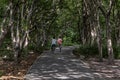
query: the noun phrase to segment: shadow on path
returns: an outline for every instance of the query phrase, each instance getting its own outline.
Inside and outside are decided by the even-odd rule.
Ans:
[[[34,63],[31,67],[27,73],[25,77],[25,80],[105,80],[101,78],[100,77],[96,79],[90,70],[88,65],[84,63],[79,59],[78,59],[72,54],[72,50],[75,48],[71,46],[72,47],[68,46],[70,47],[66,47],[62,48],[62,52],[59,52],[59,50],[57,47],[54,54],[49,51],[44,52]]]

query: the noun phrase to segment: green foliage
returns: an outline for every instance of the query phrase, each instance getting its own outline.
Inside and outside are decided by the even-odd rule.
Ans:
[[[91,56],[95,56],[98,55],[98,49],[96,45],[91,45],[93,46],[87,45],[85,46],[80,46],[79,50],[80,52],[80,54],[85,55],[87,57]]]
[[[63,45],[66,46],[72,46],[76,44],[75,42],[72,42],[72,36],[68,36],[70,37],[64,37],[63,41]]]
[[[66,42],[68,43],[63,43],[63,46],[73,46],[74,44],[70,42]]]
[[[114,56],[116,59],[120,59],[120,47],[113,46]]]
[[[34,7],[33,6],[32,16],[29,24],[26,19],[21,20],[21,24],[19,25],[23,24],[20,28],[21,30],[19,31],[27,31],[25,30],[32,31],[29,35],[31,39],[30,40],[31,43],[29,44],[28,48],[23,50],[24,55],[28,53],[29,50],[31,50],[42,53],[44,49],[50,49],[50,42],[48,42],[45,46],[41,46],[43,38],[44,35],[46,38],[50,37],[54,35],[57,37],[58,35],[62,35],[63,37],[63,45],[65,46],[69,46],[74,45],[80,42],[81,35],[83,35],[82,32],[82,28],[87,27],[80,24],[82,24],[82,4],[82,0],[39,0],[41,1],[34,0],[36,1]],[[86,56],[93,56],[98,55],[98,50],[97,45],[91,45],[93,46],[87,45],[83,46],[80,46],[80,48],[76,50],[78,53]],[[10,34],[8,38],[6,35],[7,40],[3,41],[6,43],[3,43],[1,48],[0,55],[1,56],[8,55],[6,56],[13,57],[13,55],[12,50],[7,50],[8,45],[9,46],[11,47],[11,36]],[[99,22],[100,21],[102,41],[103,44],[106,45],[106,28],[105,17],[102,15],[101,11],[99,16],[100,18]],[[4,17],[4,14],[6,7],[7,4],[8,6],[9,0],[0,0],[0,20],[1,22]],[[25,3],[24,14],[25,18],[27,17],[29,8],[31,7],[32,3],[33,0],[26,0]],[[111,17],[110,19],[111,25],[114,25],[114,18],[118,16],[117,15],[116,13],[120,6],[120,0],[117,0],[116,3],[115,13],[113,14],[114,10],[113,11],[111,15],[112,18],[112,14],[113,16],[113,22]],[[118,47],[113,46],[115,58],[120,58],[120,48]],[[103,46],[103,57],[107,58],[108,56],[107,51],[107,47],[105,46]],[[109,4],[109,0],[105,0],[107,1],[102,1],[104,8],[107,10]],[[116,32],[116,30],[112,35],[113,40],[112,41],[116,42],[115,38]],[[38,44],[36,39],[39,38],[37,37],[40,36],[40,44]],[[20,0],[14,0],[14,5],[18,3],[17,2]],[[89,18],[87,19],[89,20],[92,13],[89,13],[91,15],[85,16]],[[15,18],[18,17],[18,13],[14,15]],[[18,4],[20,8],[21,6],[21,0],[19,5],[19,2]],[[21,32],[20,37],[22,37],[23,36]],[[93,25],[88,22],[88,25]],[[79,30],[78,31],[78,26],[81,29]],[[88,5],[87,1],[86,0],[86,5]],[[89,9],[90,8],[86,9],[89,12]],[[116,25],[112,27],[114,29]],[[86,30],[87,33],[90,30]],[[13,21],[18,21],[16,20],[15,20]],[[31,26],[31,27],[29,26],[30,24]],[[93,22],[92,20],[91,22]],[[39,35],[37,36],[35,35]],[[79,22],[79,25],[78,24]],[[39,43],[39,40],[38,41]]]
[[[83,55],[87,58],[92,56],[93,57],[97,55],[98,55],[98,49],[96,45],[91,45],[93,46],[87,45],[83,46],[81,45],[80,47],[75,49],[73,52],[74,54],[79,55]]]
[[[0,71],[0,78],[3,74],[3,71]]]
[[[73,54],[80,55],[84,55],[86,58],[92,56],[92,57],[100,55],[99,54],[98,49],[96,45],[90,46],[91,45],[87,45],[85,46],[81,46],[73,51],[75,53]],[[120,59],[120,47],[113,46],[114,56],[114,58],[119,59]],[[103,51],[103,58],[108,58],[107,47],[105,46],[104,45],[102,49]]]
[[[1,49],[0,54],[0,55],[3,59],[4,60],[13,61],[14,59],[13,55],[14,57],[14,55],[12,51],[10,50],[4,50],[2,51]]]
[[[44,48],[44,50],[50,50],[51,48],[51,42],[47,42],[47,43]]]
[[[116,59],[120,59],[120,47],[113,46],[113,51],[115,60]],[[107,46],[103,46],[103,57],[106,58],[108,57],[107,48]]]
[[[3,42],[1,47],[0,48],[0,56],[2,57],[6,56],[7,58],[6,59],[10,61],[13,60],[14,57],[12,56],[14,56],[13,51],[11,45],[10,34],[8,34],[4,40],[4,42]]]
[[[44,48],[43,46],[37,46],[34,44],[29,44],[28,49],[28,50],[41,53],[43,52]]]
[[[6,3],[5,0],[0,0],[0,22],[1,22],[5,15],[4,15]]]

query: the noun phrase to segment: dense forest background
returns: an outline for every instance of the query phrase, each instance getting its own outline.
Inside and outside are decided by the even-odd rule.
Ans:
[[[58,39],[58,36],[62,36],[63,40],[63,45],[66,46],[79,45],[79,47],[75,51],[78,55],[81,54],[87,56],[85,57],[92,56],[98,56],[101,62],[104,58],[108,58],[108,63],[113,65],[115,57],[116,58],[120,58],[120,0],[67,0],[0,0],[0,52],[0,56],[5,58],[8,57],[10,61],[11,60],[15,60],[15,63],[19,63],[21,57],[24,57],[28,55],[30,51],[38,52],[40,53],[44,51],[42,50],[49,49],[50,49],[51,38],[54,36]]]

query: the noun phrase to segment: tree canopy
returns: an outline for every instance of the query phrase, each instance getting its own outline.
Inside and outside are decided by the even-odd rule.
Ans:
[[[0,39],[0,44],[1,50],[5,50],[9,52],[9,54],[14,56],[14,60],[18,63],[18,58],[22,55],[24,55],[21,53],[27,53],[32,50],[35,51],[41,52],[45,49],[47,49],[50,45],[51,40],[52,36],[56,36],[56,38],[61,35],[64,41],[64,45],[73,45],[77,44],[83,46],[83,47],[87,46],[91,47],[92,46],[96,47],[97,50],[99,54],[95,53],[100,56],[100,60],[102,60],[104,54],[103,48],[106,47],[107,55],[108,55],[109,63],[114,63],[114,59],[115,53],[119,54],[120,40],[120,0],[69,0],[0,0],[0,20],[1,24],[0,29],[1,29],[0,34],[1,32]],[[3,55],[1,52],[0,54]],[[119,57],[119,55],[116,56]]]

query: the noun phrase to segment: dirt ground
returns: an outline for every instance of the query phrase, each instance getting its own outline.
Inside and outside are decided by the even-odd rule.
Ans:
[[[111,80],[117,80],[115,79],[120,80],[120,59],[115,60],[115,64],[112,65],[108,65],[108,63],[107,59],[104,59],[103,62],[99,62],[98,59],[95,58],[91,58],[87,60],[84,62],[88,63],[94,74],[98,74],[97,73],[101,75],[99,76],[106,78],[107,80],[111,79],[109,80],[113,79]]]
[[[1,77],[0,75],[0,80],[25,80],[23,78],[29,68],[33,63],[39,55],[40,54],[35,53],[31,53],[33,54],[30,54],[24,59],[19,63],[21,64],[15,65],[13,61],[6,61],[0,60],[0,70],[2,73]]]
[[[29,68],[33,63],[39,55],[40,54],[33,53],[31,54],[29,54],[29,56],[21,61],[20,64],[15,66],[14,63],[15,62],[7,61],[0,60],[0,71],[3,73],[1,77],[0,75],[0,80],[24,80],[23,78]],[[105,58],[103,62],[98,62],[96,58],[90,58],[89,60],[85,60],[86,64],[87,62],[88,64],[92,70],[95,74],[99,73],[102,77],[108,78],[117,79],[119,80],[120,78],[120,60],[115,60],[115,64],[113,65],[109,65],[108,66],[107,61]]]

